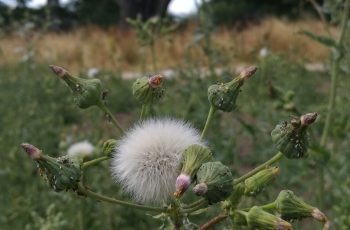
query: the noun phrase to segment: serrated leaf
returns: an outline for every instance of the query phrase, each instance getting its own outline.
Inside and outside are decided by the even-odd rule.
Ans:
[[[308,31],[302,30],[303,31],[299,31],[299,34],[305,35],[313,40],[318,42],[326,46],[331,47],[337,48],[338,47],[335,40],[333,38],[326,36],[317,35],[313,33]]]

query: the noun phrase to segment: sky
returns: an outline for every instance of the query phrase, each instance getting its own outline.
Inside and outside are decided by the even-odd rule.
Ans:
[[[196,3],[195,5],[196,0],[172,0],[170,4],[168,9],[169,13],[178,16],[184,16],[189,15],[195,12],[196,10]],[[34,8],[39,7],[45,5],[47,0],[30,0],[28,4],[29,7],[33,7]],[[8,5],[9,5],[14,7],[16,4],[16,0],[0,0]],[[60,0],[61,4],[65,4],[66,3],[70,1],[68,0]]]

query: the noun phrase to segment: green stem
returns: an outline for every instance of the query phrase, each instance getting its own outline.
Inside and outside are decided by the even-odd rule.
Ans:
[[[204,138],[208,130],[209,125],[211,122],[213,118],[213,116],[216,110],[213,106],[211,106],[209,111],[208,114],[206,122],[201,135],[201,138]]]
[[[323,128],[320,144],[322,146],[326,145],[330,130],[331,124],[334,118],[333,117],[336,101],[337,89],[338,83],[338,79],[340,63],[344,55],[340,55],[339,57],[335,57],[333,60],[331,72],[331,83],[329,99],[325,124]],[[349,18],[350,4],[350,0],[346,0],[345,3],[342,21],[341,23],[341,27],[338,39],[336,43],[337,47],[341,47],[335,49],[342,49],[345,37],[347,27],[347,23]],[[320,208],[323,208],[323,204],[325,191],[325,183],[324,172],[323,167],[319,167],[318,172],[318,178],[319,176],[318,184],[319,182],[318,189],[318,201],[320,205]]]
[[[85,169],[94,165],[98,164],[103,161],[110,159],[110,156],[103,156],[98,158],[97,158],[83,163],[82,168],[83,169]]]
[[[273,202],[267,204],[260,206],[260,207],[266,211],[271,211],[275,209],[276,209],[276,204]]]
[[[207,204],[207,201],[205,199],[201,199],[200,202],[199,202],[194,206],[189,208],[185,208],[180,210],[180,213],[191,213],[200,209],[203,205]]]
[[[233,184],[236,185],[257,173],[262,170],[271,165],[277,162],[283,158],[283,154],[280,152],[279,152],[270,159],[264,163],[255,168],[239,178],[235,180],[234,180]]]
[[[109,109],[103,104],[101,103],[102,104],[98,105],[99,108],[110,117],[111,121],[116,128],[123,134],[125,133],[125,132],[118,121],[116,119]]]
[[[156,62],[155,46],[153,42],[150,46],[151,53],[151,57],[152,61],[153,72],[156,72],[157,71]]]
[[[148,113],[150,110],[150,105],[146,104],[142,104],[141,111],[139,119],[140,120],[142,121],[148,114]]]
[[[200,199],[190,204],[186,205],[183,206],[184,209],[192,208],[192,207],[196,206],[206,200],[203,198],[201,199]]]
[[[80,183],[78,183],[79,192],[89,197],[99,201],[107,202],[117,204],[122,206],[127,207],[148,211],[152,211],[163,212],[167,210],[164,208],[147,206],[135,204],[128,202],[119,200],[109,197],[96,193],[90,190]]]

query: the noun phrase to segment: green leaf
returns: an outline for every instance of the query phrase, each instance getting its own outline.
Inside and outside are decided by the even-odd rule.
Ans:
[[[305,35],[313,40],[318,42],[328,47],[332,47],[337,48],[338,46],[333,38],[326,36],[317,35],[313,33],[308,31],[302,30],[303,31],[299,31],[299,34]]]

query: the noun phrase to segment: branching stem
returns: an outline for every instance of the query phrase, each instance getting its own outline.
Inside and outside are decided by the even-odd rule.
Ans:
[[[124,129],[122,128],[120,124],[116,119],[112,113],[107,107],[107,106],[101,103],[98,107],[105,113],[108,115],[111,120],[111,121],[116,128],[123,134],[125,133]]]
[[[260,171],[273,164],[277,162],[283,158],[283,154],[280,152],[279,152],[270,159],[264,163],[255,168],[239,178],[235,180],[234,180],[233,184],[236,185],[259,172]]]
[[[206,230],[212,228],[212,227],[228,217],[228,214],[224,213],[222,213],[217,216],[213,218],[206,223],[201,226],[200,226],[199,230]]]
[[[95,165],[98,164],[103,161],[110,159],[110,156],[104,156],[97,158],[83,163],[82,168],[82,169],[86,169],[87,168]]]
[[[204,138],[208,130],[209,125],[211,122],[213,118],[213,116],[216,110],[213,106],[211,106],[209,111],[208,114],[206,122],[201,135],[201,138]]]
[[[135,204],[128,202],[105,196],[94,192],[84,186],[83,184],[79,183],[78,182],[78,186],[79,192],[87,196],[96,200],[105,202],[117,204],[122,206],[127,207],[143,210],[147,211],[164,212],[166,211],[166,208],[157,207],[147,206]]]

